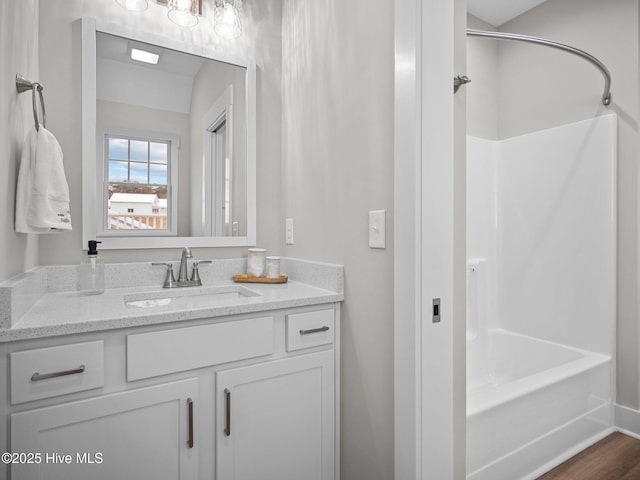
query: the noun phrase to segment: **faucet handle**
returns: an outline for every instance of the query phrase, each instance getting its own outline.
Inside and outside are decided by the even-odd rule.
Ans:
[[[191,276],[190,281],[197,282],[198,285],[202,285],[201,278],[200,280],[199,272],[198,268],[199,264],[205,264],[212,263],[212,260],[201,260],[199,261],[194,261],[192,265],[192,272]]]
[[[175,283],[175,279],[173,271],[173,264],[166,262],[153,262],[152,265],[155,266],[167,266],[165,281],[164,282],[163,288],[172,288],[174,283]]]

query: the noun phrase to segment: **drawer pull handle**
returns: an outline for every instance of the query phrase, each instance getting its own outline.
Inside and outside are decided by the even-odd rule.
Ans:
[[[193,449],[194,445],[194,429],[193,406],[193,400],[190,398],[187,399],[188,409],[188,447]]]
[[[231,394],[230,390],[225,388],[224,392],[225,396],[226,410],[226,415],[225,428],[224,430],[225,436],[229,437],[231,434]]]
[[[306,330],[300,330],[300,335],[304,335],[322,332],[328,331],[330,329],[328,326],[324,326],[318,328]]]
[[[85,370],[85,366],[81,364],[78,368],[69,370],[50,373],[42,374],[36,372],[31,376],[31,381],[39,381],[47,379],[65,376],[83,373]]]

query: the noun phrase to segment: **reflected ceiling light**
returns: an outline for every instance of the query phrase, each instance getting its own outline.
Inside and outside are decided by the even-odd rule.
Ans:
[[[167,5],[169,9],[168,14],[168,18],[174,23],[180,26],[187,27],[193,27],[198,24],[198,13],[200,13],[200,0],[168,0]]]
[[[138,12],[146,10],[148,7],[148,0],[115,0],[117,4],[126,9],[130,11],[136,11]]]
[[[154,53],[134,48],[131,48],[130,55],[131,59],[138,61],[147,63],[155,65],[159,62],[159,54]]]
[[[214,31],[219,35],[228,38],[235,38],[240,36],[242,32],[242,29],[240,21],[240,16],[241,0],[215,0],[214,25]]]

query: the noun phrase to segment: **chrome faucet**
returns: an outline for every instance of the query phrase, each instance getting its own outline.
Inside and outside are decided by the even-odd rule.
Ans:
[[[189,280],[187,273],[187,259],[192,257],[191,251],[188,247],[184,247],[182,250],[180,265],[179,269],[178,282],[183,282]]]
[[[173,269],[173,264],[169,262],[153,262],[152,265],[156,266],[161,265],[167,267],[163,288],[173,288],[182,287],[201,286],[202,282],[200,277],[198,268],[199,264],[213,263],[209,260],[193,261],[191,277],[189,279],[187,272],[187,259],[194,257],[188,247],[183,247],[182,252],[179,269],[178,280],[175,279]]]

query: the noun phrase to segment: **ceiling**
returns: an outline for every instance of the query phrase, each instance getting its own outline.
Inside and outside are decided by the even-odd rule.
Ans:
[[[97,44],[97,57],[104,58],[165,72],[186,76],[194,77],[198,72],[204,62],[204,58],[200,57],[135,41],[117,36],[99,33]],[[157,65],[142,64],[133,60],[129,57],[129,49],[132,47],[137,48],[155,53],[160,54],[160,60]]]
[[[467,8],[469,13],[482,20],[492,25],[497,27],[533,8],[545,2],[547,0],[467,0]]]
[[[99,32],[96,37],[97,99],[101,100],[186,114],[191,112],[191,96],[194,80],[205,60],[204,58]],[[159,54],[160,58],[157,65],[138,62],[130,58],[129,52],[132,47]]]

